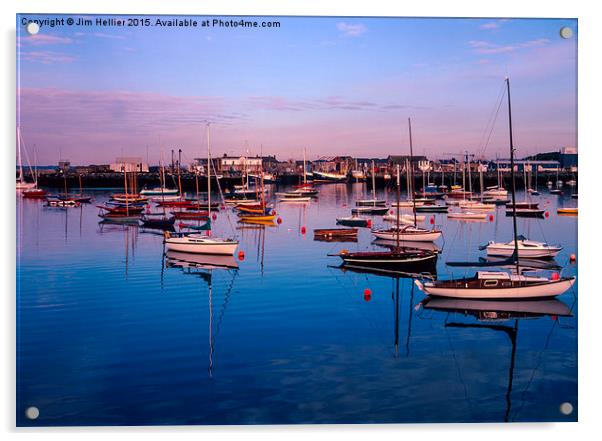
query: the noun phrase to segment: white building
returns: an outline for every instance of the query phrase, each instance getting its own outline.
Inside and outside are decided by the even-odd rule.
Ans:
[[[116,172],[123,173],[124,171],[129,173],[132,172],[149,172],[149,168],[147,163],[143,162],[142,158],[138,157],[119,157],[115,159],[115,162],[110,164],[110,171]]]

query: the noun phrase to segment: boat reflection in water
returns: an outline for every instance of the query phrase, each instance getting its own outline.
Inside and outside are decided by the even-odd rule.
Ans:
[[[208,291],[208,332],[209,340],[208,373],[209,377],[213,377],[215,346],[216,338],[221,328],[221,322],[224,316],[234,285],[234,280],[238,272],[238,266],[233,256],[227,255],[216,255],[194,254],[181,252],[167,251],[165,254],[165,263],[166,268],[176,268],[182,270],[183,274],[197,276],[202,280],[207,283]],[[213,279],[215,270],[230,273],[231,277],[224,295],[222,304],[217,323],[214,324],[213,309],[214,305],[213,292]]]
[[[345,263],[339,266],[330,266],[330,268],[335,268],[345,272],[350,272],[365,275],[372,275],[388,277],[395,283],[395,291],[391,294],[394,305],[394,341],[395,357],[399,357],[399,348],[400,340],[399,336],[400,314],[400,283],[406,283],[410,284],[403,289],[410,292],[409,306],[408,311],[408,322],[405,343],[405,355],[407,358],[410,354],[410,342],[412,330],[412,324],[414,308],[411,307],[414,303],[414,296],[415,284],[412,282],[414,277],[436,278],[436,269],[433,269],[433,273],[416,274],[397,272],[394,273],[373,268],[359,268],[347,265]],[[364,300],[369,300],[366,296]]]
[[[233,255],[220,255],[194,254],[169,250],[165,254],[167,268],[194,269],[207,270],[222,269],[237,269],[238,265]]]
[[[433,297],[428,296],[414,308],[435,311],[449,314],[443,326],[447,329],[480,329],[484,331],[500,332],[506,334],[509,340],[511,347],[510,359],[508,367],[508,380],[505,397],[504,422],[511,422],[512,398],[512,392],[517,352],[517,340],[519,333],[519,321],[525,319],[536,319],[544,317],[551,317],[554,321],[548,339],[553,329],[557,326],[559,317],[572,317],[572,309],[560,300],[554,299],[524,300],[480,300]],[[450,321],[451,316],[454,320],[459,314],[460,317],[473,316],[478,323],[469,323],[461,321]]]

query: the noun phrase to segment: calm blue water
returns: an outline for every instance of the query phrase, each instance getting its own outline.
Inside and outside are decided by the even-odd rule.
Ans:
[[[383,249],[372,245],[369,230],[362,229],[358,243],[329,243],[313,241],[313,228],[333,227],[336,215],[347,215],[356,198],[364,197],[363,185],[322,185],[319,200],[303,205],[275,205],[283,223],[273,227],[236,229],[245,257],[234,270],[167,267],[162,237],[133,226],[101,225],[94,204],[72,209],[45,208],[41,202],[18,199],[17,388],[17,425],[112,425],[321,423],[464,422],[509,421],[576,421],[577,409],[577,285],[539,315],[528,318],[474,311],[474,305],[463,305],[461,313],[419,303],[425,298],[409,279],[398,279],[337,269],[339,258],[326,256],[341,249]],[[511,221],[499,207],[492,221],[465,223],[446,219],[445,215],[425,214],[443,228],[442,254],[438,261],[438,277],[475,274],[473,269],[446,267],[446,260],[475,260],[485,254],[477,248],[491,239],[511,239]],[[538,201],[549,211],[549,219],[519,219],[519,232],[533,239],[563,244],[564,249],[556,260],[566,275],[577,275],[577,265],[568,263],[570,253],[577,253],[577,217],[558,217],[556,205],[575,206],[576,200],[543,192]],[[218,233],[234,234],[222,211],[215,222]],[[41,414],[35,422],[25,418],[25,408],[36,405]],[[576,410],[567,417],[558,410],[562,402],[570,402]],[[108,193],[94,192],[96,203],[106,200]],[[364,300],[364,289],[371,289],[370,301]],[[379,195],[394,200],[394,193]]]

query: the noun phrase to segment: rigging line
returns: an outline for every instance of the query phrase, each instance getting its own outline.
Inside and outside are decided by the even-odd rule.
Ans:
[[[512,420],[516,418],[524,406],[526,398],[525,396],[532,383],[536,373],[539,369],[539,365],[540,366],[543,359],[543,354],[545,350],[547,350],[552,334],[558,323],[558,320],[555,320],[552,325],[547,335],[545,340],[544,347],[539,351],[538,356],[537,362],[532,370],[531,375],[521,395],[521,403],[519,407],[515,411]]]
[[[464,394],[466,401],[468,405],[471,416],[474,415],[472,402],[468,393],[468,389],[466,384],[461,373],[461,370],[456,356],[455,349],[452,344],[448,330],[446,326],[449,317],[449,313],[448,313],[444,322],[444,326],[443,326],[448,344],[452,354],[452,358],[454,362],[457,372],[458,377],[462,385],[464,390]]]
[[[481,156],[484,155],[486,149],[488,145],[493,131],[495,127],[495,123],[505,95],[505,83],[502,83],[498,98],[495,102],[499,101],[496,109],[494,105],[495,112],[492,111],[492,113],[485,128],[482,136],[480,139],[480,150],[478,151]],[[485,143],[482,143],[485,137],[485,133],[486,133],[490,123],[491,123],[491,127]]]
[[[216,326],[215,332],[213,336],[213,341],[215,344],[215,340],[220,330],[222,321],[225,314],[226,309],[230,300],[235,279],[238,274],[237,270],[232,271],[234,274],[230,281],[228,288],[225,294],[224,293],[224,298]]]
[[[217,173],[213,159],[212,157],[209,165],[208,163],[208,173],[209,175],[208,180],[212,179],[210,178],[211,173],[211,168],[214,171],[219,192],[222,202],[225,208],[226,206],[225,200],[219,179],[217,177]],[[237,236],[236,230],[234,227],[227,208],[224,209],[227,219],[232,231]],[[211,214],[211,206],[208,207],[209,214]]]
[[[488,128],[493,119],[493,117],[495,110],[495,105],[492,108],[485,126],[484,127],[480,137],[479,140],[477,147],[478,148],[482,145]],[[499,99],[499,96],[503,93],[504,85],[502,82],[500,89],[500,90],[496,96],[498,97],[494,102],[496,104]]]

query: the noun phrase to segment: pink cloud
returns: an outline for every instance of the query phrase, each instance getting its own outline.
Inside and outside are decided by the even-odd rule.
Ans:
[[[38,33],[38,34],[21,37],[19,38],[19,42],[24,45],[35,46],[53,45],[62,44],[70,44],[74,42],[72,38],[55,36],[50,34],[46,34]]]
[[[62,63],[66,63],[74,61],[75,57],[63,53],[51,51],[23,51],[21,56],[23,60],[45,64]]]
[[[508,21],[508,19],[500,19],[498,20],[492,21],[484,23],[479,26],[480,29],[487,30],[497,29],[501,27],[503,23]]]

